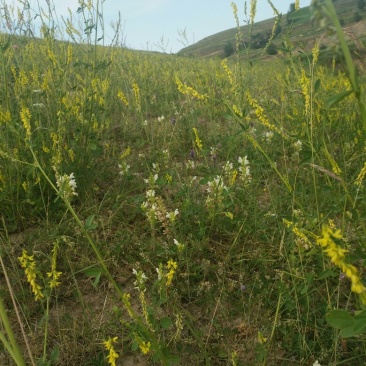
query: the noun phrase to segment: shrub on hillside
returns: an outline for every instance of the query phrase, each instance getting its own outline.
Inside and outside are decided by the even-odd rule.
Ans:
[[[357,11],[355,11],[353,18],[353,20],[356,22],[360,22],[358,21],[362,20],[362,15]]]
[[[268,55],[276,55],[278,53],[277,48],[277,47],[274,43],[270,43],[266,50],[266,51]]]
[[[227,57],[231,56],[234,52],[235,51],[234,47],[231,42],[227,42],[225,46],[224,47],[224,56]]]

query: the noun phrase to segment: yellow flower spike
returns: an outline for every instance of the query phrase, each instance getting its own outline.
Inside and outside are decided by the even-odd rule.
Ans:
[[[168,263],[167,261],[167,266],[166,266],[169,271],[166,275],[166,285],[169,286],[170,286],[174,277],[174,275],[176,271],[178,264],[177,266],[177,262],[173,261],[173,259],[169,259]]]
[[[326,148],[323,148],[322,150],[326,156],[328,160],[332,167],[332,171],[337,175],[339,175],[343,172],[342,171],[335,160],[330,154]]]
[[[250,24],[252,25],[254,24],[254,20],[256,15],[256,12],[257,0],[251,0],[250,3]]]
[[[267,127],[272,130],[275,131],[285,138],[286,137],[279,128],[278,128],[274,125],[270,123],[266,115],[263,107],[258,103],[256,99],[252,98],[249,92],[247,94],[247,99],[250,105],[254,110],[254,112],[259,121],[266,127]]]
[[[232,108],[235,114],[241,118],[245,117],[244,116],[243,114],[236,105],[233,105]]]
[[[129,315],[132,319],[135,319],[135,316],[134,316],[130,300],[130,294],[128,293],[124,293],[122,299],[122,300]]]
[[[223,68],[228,78],[231,85],[234,86],[234,76],[232,72],[228,67],[227,63],[227,59],[224,59],[221,63],[221,65]]]
[[[328,225],[324,225],[322,229],[322,236],[317,239],[318,244],[322,247],[324,252],[328,255],[332,263],[336,265],[345,275],[351,282],[351,291],[359,295],[360,299],[363,304],[366,304],[366,288],[363,284],[360,278],[356,267],[346,262],[345,254],[349,251],[342,248],[336,244],[335,240],[339,240],[343,238],[340,230],[332,230]]]
[[[135,104],[138,110],[141,110],[140,92],[139,85],[138,87],[137,83],[133,83],[132,87],[135,100]]]
[[[309,115],[310,111],[311,103],[311,83],[309,78],[307,77],[304,69],[302,69],[302,74],[300,80],[300,84],[302,91],[302,93],[305,99],[305,115]]]
[[[124,105],[128,107],[129,103],[126,96],[125,95],[122,91],[118,91],[117,94],[118,97]]]
[[[297,227],[295,223],[292,222],[285,219],[283,219],[283,221],[287,228],[291,229],[292,232],[305,243],[306,243],[308,247],[312,247],[312,243],[305,233],[304,233]],[[312,234],[308,232],[307,232],[307,234]]]
[[[72,61],[72,46],[69,44],[67,48],[67,65],[70,65]]]
[[[357,180],[356,178],[355,185],[357,185],[360,189],[361,184],[362,184],[366,174],[366,162],[365,162],[363,167],[358,175]]]
[[[120,160],[122,160],[129,156],[131,152],[131,148],[129,147],[127,147],[121,155],[120,158]]]
[[[319,50],[320,42],[318,42],[320,41],[316,42],[312,50],[313,61],[312,62],[314,67],[316,63],[317,63],[319,55]]]
[[[147,354],[150,352],[151,343],[150,342],[146,342],[144,341],[139,344],[140,349],[142,352],[142,353],[146,355]]]
[[[28,108],[22,106],[21,110],[20,115],[21,120],[26,131],[26,139],[30,139],[31,133],[31,123],[30,125],[31,114]]]
[[[261,344],[263,344],[267,342],[267,338],[263,336],[263,335],[259,330],[258,333],[258,342]]]
[[[198,133],[197,128],[194,127],[193,129],[195,136],[195,141],[196,145],[199,150],[202,150],[203,147],[202,142],[199,137]]]
[[[105,349],[109,352],[107,358],[108,363],[113,366],[116,366],[116,359],[120,357],[119,356],[117,352],[115,351],[114,347],[114,343],[116,343],[118,339],[118,337],[112,337],[114,338],[109,337],[108,340],[103,342]]]
[[[182,94],[193,97],[199,100],[207,100],[207,95],[204,95],[199,93],[194,89],[191,87],[184,84],[177,78],[176,79],[176,83],[178,87],[178,89]]]
[[[34,256],[29,256],[26,250],[22,250],[22,256],[18,258],[22,268],[24,268],[27,279],[27,280],[31,286],[33,292],[35,296],[35,301],[40,300],[45,297],[44,296],[41,290],[42,290],[41,286],[37,284],[36,279],[37,279],[36,268],[36,263],[34,260]]]
[[[56,269],[57,253],[59,246],[59,245],[58,241],[56,241],[53,249],[52,250],[51,270],[51,271],[47,273],[47,277],[49,277],[50,278],[49,283],[49,285],[51,289],[56,287],[60,285],[61,282],[58,281],[59,277],[61,276],[62,272],[58,272]]]
[[[232,172],[230,179],[230,184],[232,187],[235,183],[237,179],[238,174],[238,170],[234,169]]]

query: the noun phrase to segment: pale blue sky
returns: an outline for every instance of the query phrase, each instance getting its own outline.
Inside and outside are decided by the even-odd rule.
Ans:
[[[156,45],[160,43],[161,37],[164,37],[164,44],[169,41],[166,52],[177,52],[184,46],[179,41],[178,31],[186,30],[189,43],[194,43],[203,38],[224,30],[235,27],[235,21],[230,4],[232,0],[106,0],[104,9],[108,19],[112,17],[120,10],[123,21],[126,45],[138,49],[159,49]],[[263,20],[273,16],[273,11],[266,0],[258,0],[256,21]],[[280,12],[287,13],[290,4],[296,0],[272,0],[272,2]],[[241,25],[244,25],[244,0],[236,1],[238,8]],[[299,0],[302,7],[310,4],[311,0]],[[249,7],[250,1],[247,1]]]
[[[166,52],[176,52],[185,46],[179,41],[179,31],[186,31],[189,44],[195,43],[201,39],[224,30],[235,27],[235,22],[230,4],[232,0],[105,0],[103,5],[106,30],[106,36],[105,43],[108,44],[113,34],[109,26],[110,22],[117,20],[119,10],[121,14],[123,29],[123,38],[125,45],[134,49],[155,50],[160,50],[158,45],[164,44]],[[74,15],[80,3],[76,0],[53,0],[58,17],[67,16],[67,10],[69,7]],[[273,17],[273,12],[267,0],[258,0],[256,21],[262,20]],[[288,12],[289,6],[296,0],[271,0],[275,7],[284,14]],[[244,0],[235,1],[239,10],[239,19],[244,26]],[[27,0],[37,9],[39,4],[45,3],[45,0]],[[309,5],[312,0],[300,0],[301,7]],[[10,3],[17,0],[5,0]],[[248,12],[250,1],[248,0]]]

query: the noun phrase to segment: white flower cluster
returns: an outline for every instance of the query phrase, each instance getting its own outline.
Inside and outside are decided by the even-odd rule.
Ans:
[[[133,273],[136,277],[136,281],[134,281],[135,288],[141,291],[145,291],[145,283],[147,279],[147,277],[142,271],[138,271],[135,269],[133,269]]]
[[[65,174],[61,176],[59,175],[57,171],[56,172],[56,185],[58,189],[59,193],[60,196],[65,199],[70,200],[73,196],[77,196],[78,195],[76,191],[77,186],[75,178],[74,173],[72,173],[69,175]]]
[[[217,195],[221,195],[225,189],[227,191],[228,189],[224,184],[222,176],[216,176],[213,180],[208,182],[208,186],[207,191],[209,193],[213,193]]]
[[[118,164],[119,171],[119,175],[124,176],[128,175],[128,173],[130,169],[130,165],[129,165],[125,162],[124,161],[120,164]]]
[[[185,166],[186,164],[186,169],[191,170],[193,170],[195,168],[195,164],[194,160],[188,160],[187,162],[186,160]]]
[[[176,211],[168,212],[166,214],[166,218],[171,222],[169,223],[174,223],[176,218],[179,213],[179,210],[177,209],[174,210]]]
[[[223,205],[224,196],[224,192],[229,190],[228,189],[225,185],[223,180],[223,176],[216,176],[213,180],[208,182],[208,188],[206,189],[208,194],[206,199],[205,204],[210,214],[210,215],[214,215],[216,211],[221,209]]]
[[[151,174],[148,179],[144,179],[144,182],[150,186],[150,187],[154,187],[156,182],[158,179],[158,174],[154,174],[154,175]]]
[[[249,183],[252,179],[250,171],[250,164],[248,158],[247,160],[247,156],[244,156],[244,158],[240,157],[238,159],[239,166],[240,178],[245,184]]]
[[[272,141],[274,134],[274,133],[270,131],[271,132],[265,132],[264,137],[267,143],[270,143]]]
[[[302,142],[299,140],[297,141],[293,144],[294,150],[294,156],[297,157],[298,157],[300,152],[302,149]]]
[[[158,206],[156,202],[155,195],[155,190],[150,189],[146,191],[146,195],[147,201],[144,201],[141,205],[142,210],[145,211],[147,217],[151,225],[154,226],[155,223],[158,217]]]
[[[232,174],[233,170],[233,163],[232,163],[229,161],[227,161],[225,165],[223,167],[223,174],[226,179],[231,179]]]

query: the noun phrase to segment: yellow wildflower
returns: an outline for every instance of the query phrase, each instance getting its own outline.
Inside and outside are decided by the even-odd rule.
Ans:
[[[138,110],[142,109],[141,108],[140,95],[140,90],[138,85],[136,84],[138,83],[133,83],[132,88],[133,88],[133,92],[135,100],[135,104]]]
[[[305,115],[309,115],[311,107],[311,82],[309,78],[307,77],[304,69],[302,69],[302,73],[300,81],[301,89],[302,89],[302,93],[305,99]]]
[[[62,272],[58,272],[56,269],[57,253],[59,246],[59,245],[57,241],[56,242],[53,249],[52,250],[51,271],[47,273],[47,276],[50,278],[49,285],[51,289],[57,287],[61,282],[58,281],[59,277],[61,276]]]
[[[131,152],[131,148],[129,147],[127,147],[121,155],[120,158],[120,160],[122,160],[129,156]]]
[[[135,318],[132,308],[130,300],[130,294],[128,293],[124,293],[122,297],[122,300],[127,311],[130,317],[133,319]]]
[[[69,43],[67,50],[67,65],[70,65],[72,61],[72,47]]]
[[[263,107],[258,103],[256,99],[252,98],[248,91],[247,95],[247,99],[250,105],[254,110],[254,112],[259,121],[265,126],[272,130],[276,131],[277,132],[284,137],[285,137],[280,129],[270,123],[266,115]]]
[[[195,98],[201,100],[205,100],[207,99],[207,95],[204,95],[199,93],[194,89],[191,87],[184,84],[177,78],[176,79],[176,83],[178,87],[178,89],[182,94],[194,97]]]
[[[119,356],[115,350],[114,347],[114,343],[116,343],[118,339],[118,337],[113,337],[112,339],[110,336],[108,340],[103,342],[104,345],[106,350],[109,352],[107,358],[109,364],[113,366],[116,366],[116,360]]]
[[[144,341],[140,343],[139,346],[143,354],[148,354],[150,350],[151,344],[150,342],[146,342]]]
[[[250,24],[253,25],[254,23],[254,21],[256,13],[257,0],[251,0],[250,3]]]
[[[365,177],[366,173],[366,162],[365,162],[363,167],[358,175],[357,180],[356,178],[355,184],[360,187]]]
[[[167,286],[170,286],[174,277],[175,271],[176,273],[177,266],[177,262],[173,261],[173,259],[170,259],[167,263],[167,268],[169,271],[166,275],[167,280],[166,283]]]
[[[44,296],[41,290],[42,290],[41,286],[37,284],[36,279],[37,279],[36,268],[36,263],[34,259],[34,256],[29,256],[26,250],[22,250],[22,256],[17,258],[20,261],[21,267],[25,269],[25,273],[27,278],[27,280],[30,284],[33,292],[35,296],[36,301],[41,299],[45,297]]]
[[[21,120],[26,131],[26,139],[29,139],[31,134],[31,126],[30,124],[31,114],[28,108],[27,108],[23,106],[21,109],[20,116]]]
[[[202,150],[203,147],[202,142],[199,137],[198,133],[197,128],[194,127],[193,129],[195,136],[195,141],[196,145],[199,150]]]
[[[331,260],[351,281],[351,291],[359,295],[362,303],[366,305],[366,288],[363,284],[358,274],[356,267],[346,262],[345,254],[349,251],[342,248],[336,244],[336,240],[342,239],[342,235],[340,230],[333,231],[329,226],[325,225],[322,229],[322,237],[317,239],[318,244],[322,247],[324,252],[329,256]]]
[[[259,330],[258,333],[258,342],[261,344],[263,344],[267,342],[267,338],[263,336],[263,335]]]
[[[122,91],[118,91],[117,95],[120,100],[127,106],[129,105],[129,103],[125,95]]]

